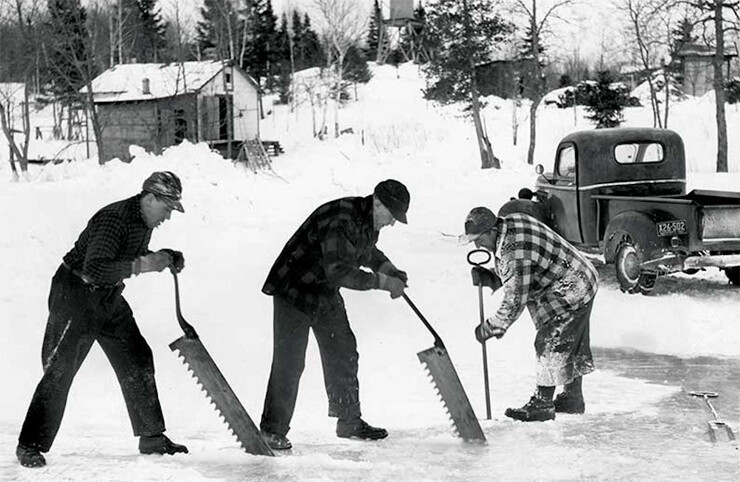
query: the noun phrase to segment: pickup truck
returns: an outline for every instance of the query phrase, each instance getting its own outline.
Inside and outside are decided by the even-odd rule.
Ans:
[[[526,188],[520,190],[519,198],[510,200],[501,207],[499,215],[521,212],[534,216],[547,224],[568,241],[584,250],[602,252],[606,263],[614,263],[620,290],[630,293],[646,293],[652,290],[658,276],[676,272],[694,273],[709,266],[723,269],[731,284],[740,285],[740,193],[697,189],[686,194],[686,165],[683,141],[677,133],[666,129],[640,128],[612,128],[574,132],[563,138],[557,148],[552,172],[546,173],[542,165],[535,166],[538,176],[534,192]]]

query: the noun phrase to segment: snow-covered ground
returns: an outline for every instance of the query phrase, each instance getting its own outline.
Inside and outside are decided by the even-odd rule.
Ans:
[[[182,144],[157,157],[139,150],[132,164],[111,162],[100,168],[94,160],[33,168],[26,182],[10,182],[6,147],[0,144],[0,258],[3,275],[0,282],[0,387],[0,477],[4,480],[565,480],[737,480],[740,473],[737,444],[709,444],[705,427],[710,415],[685,392],[699,389],[720,391],[715,407],[730,425],[740,427],[740,329],[737,324],[740,295],[718,271],[661,279],[654,295],[648,297],[620,294],[610,267],[598,267],[603,281],[592,313],[592,340],[599,369],[584,380],[588,414],[534,424],[517,423],[503,417],[504,408],[524,404],[534,388],[533,326],[526,312],[501,341],[488,342],[493,420],[486,421],[480,347],[472,334],[479,317],[477,288],[471,286],[465,248],[455,242],[469,208],[482,204],[496,209],[523,186],[534,185],[534,168],[526,165],[527,135],[526,105],[514,112],[510,103],[491,98],[485,112],[487,128],[503,170],[480,170],[473,127],[452,108],[440,109],[421,99],[424,82],[413,65],[377,68],[372,83],[359,89],[360,100],[339,112],[342,127],[353,127],[354,134],[321,142],[310,138],[311,114],[305,107],[292,114],[277,105],[262,126],[263,138],[279,139],[287,152],[274,160],[272,172],[254,173],[221,158],[202,145]],[[151,248],[170,247],[184,251],[187,265],[180,278],[184,317],[191,322],[253,419],[258,422],[271,361],[272,304],[260,289],[270,265],[292,232],[318,204],[337,197],[369,194],[378,181],[391,177],[404,181],[412,194],[409,223],[384,229],[379,246],[410,278],[408,294],[442,336],[488,439],[487,446],[467,445],[456,439],[415,353],[432,346],[432,338],[403,300],[390,300],[385,292],[345,292],[346,306],[359,344],[361,400],[366,421],[389,429],[389,439],[373,443],[339,440],[328,417],[317,347],[312,339],[290,436],[294,451],[274,459],[243,454],[168,344],[182,335],[175,318],[171,275],[149,274],[128,281],[125,294],[154,353],[158,385],[170,437],[189,446],[191,454],[157,458],[138,454],[117,382],[100,348],[94,347],[75,380],[60,433],[43,469],[22,469],[15,460],[14,449],[27,406],[41,374],[40,348],[47,314],[46,300],[51,276],[91,215],[104,205],[136,193],[150,171],[173,170],[183,179],[185,214],[177,213],[152,236]],[[730,174],[714,175],[714,105],[709,97],[674,104],[669,126],[685,137],[691,186],[739,190],[740,141],[730,134]],[[539,120],[537,162],[550,165],[558,139],[572,130],[590,127],[578,111],[543,108]],[[651,113],[645,109],[629,109],[627,125],[651,125]],[[728,132],[738,133],[740,119],[736,107],[728,107]],[[486,295],[486,313],[493,313],[501,297]],[[517,146],[512,143],[512,118],[520,121]]]

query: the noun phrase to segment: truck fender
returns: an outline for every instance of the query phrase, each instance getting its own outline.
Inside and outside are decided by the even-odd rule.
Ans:
[[[525,199],[511,199],[501,206],[498,212],[498,216],[503,217],[515,213],[520,213],[528,215],[551,227],[550,224],[548,205],[544,202]]]
[[[621,213],[613,218],[608,225],[604,235],[604,256],[607,263],[614,262],[617,249],[622,241],[629,241],[644,253],[649,254],[656,250],[659,246],[659,241],[655,228],[656,222],[650,214],[644,212],[634,211]]]

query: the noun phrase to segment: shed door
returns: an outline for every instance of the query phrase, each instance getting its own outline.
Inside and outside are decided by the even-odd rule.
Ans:
[[[219,140],[224,140],[233,139],[233,127],[232,114],[233,108],[230,96],[218,96],[219,134]]]

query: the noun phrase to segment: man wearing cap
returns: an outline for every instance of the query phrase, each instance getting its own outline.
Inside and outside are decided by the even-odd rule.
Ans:
[[[379,183],[370,196],[341,198],[324,204],[316,209],[290,238],[275,262],[263,286],[263,293],[273,296],[274,314],[273,360],[260,427],[264,438],[273,449],[289,449],[292,445],[286,437],[294,411],[300,378],[305,364],[305,354],[310,328],[317,340],[322,362],[326,392],[328,397],[328,416],[338,418],[336,432],[338,437],[372,440],[387,437],[386,429],[369,426],[361,417],[359,395],[357,346],[355,337],[350,327],[340,289],[366,290],[377,289],[388,291],[393,299],[401,297],[407,282],[407,274],[396,268],[376,246],[380,230],[399,221],[405,224],[410,198],[408,191],[402,183],[391,179]]]
[[[121,387],[135,437],[139,436],[139,451],[144,454],[171,454],[188,451],[185,446],[174,443],[163,434],[165,426],[156,388],[152,352],[139,330],[130,307],[122,295],[124,279],[147,272],[160,272],[168,267],[178,272],[185,266],[182,253],[167,248],[153,253],[148,248],[153,229],[169,218],[173,209],[184,212],[180,199],[183,185],[175,174],[166,171],[153,173],[144,183],[141,194],[111,204],[99,210],[90,220],[73,247],[65,256],[52,281],[49,297],[49,315],[42,347],[43,376],[35,391],[20,434],[16,454],[19,461],[24,467],[42,467],[46,462],[42,453],[49,451],[60,427],[71,384],[93,343],[97,341],[113,367]]]
[[[590,313],[598,287],[597,273],[593,265],[575,248],[544,224],[529,215],[519,213],[498,217],[486,207],[477,207],[470,211],[465,222],[465,234],[460,238],[464,243],[474,242],[476,247],[485,249],[493,254],[494,264],[492,270],[477,266],[473,267],[473,283],[491,287],[495,291],[499,286],[504,288],[503,300],[497,312],[478,326],[475,331],[476,338],[483,344],[490,337],[501,338],[527,307],[536,329],[535,347],[537,362],[537,391],[522,408],[508,408],[504,414],[511,418],[524,421],[541,421],[555,419],[555,412],[572,413],[584,413],[585,405],[582,389],[582,376],[594,370],[589,338]],[[554,391],[557,385],[563,385],[564,389],[553,402]]]

